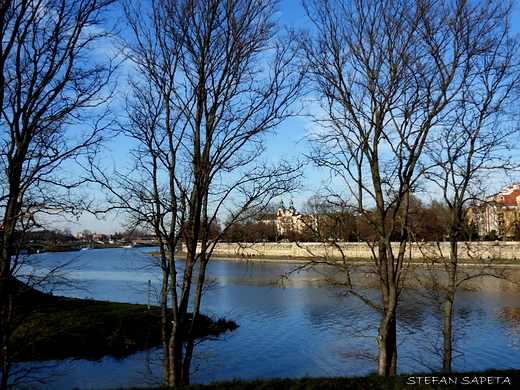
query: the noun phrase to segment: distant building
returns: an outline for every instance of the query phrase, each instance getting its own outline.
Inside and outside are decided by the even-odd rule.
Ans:
[[[307,229],[315,225],[315,217],[313,216],[304,215],[298,212],[294,206],[292,199],[288,208],[285,207],[283,200],[280,200],[280,204],[275,214],[268,214],[263,217],[260,222],[267,223],[274,223],[276,227],[277,233],[280,237],[286,235],[290,232],[301,234]]]
[[[479,238],[484,238],[494,231],[499,239],[514,239],[518,238],[520,223],[520,183],[514,183],[493,196],[486,197],[484,201],[479,203],[471,208],[470,213],[471,220],[475,225]]]
[[[83,233],[79,232],[78,232],[73,235],[77,240],[83,240],[85,237]]]
[[[93,240],[98,242],[107,241],[107,236],[103,234],[94,234],[92,237]]]

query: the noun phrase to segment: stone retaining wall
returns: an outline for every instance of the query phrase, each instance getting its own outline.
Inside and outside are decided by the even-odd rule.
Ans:
[[[279,242],[281,243],[218,243],[213,254],[237,257],[282,257],[289,258],[312,257],[340,257],[344,256],[348,258],[369,259],[373,256],[370,247],[367,243],[348,242],[335,244]],[[459,247],[460,259],[500,259],[513,260],[520,257],[520,242],[460,242]],[[440,243],[412,243],[407,250],[407,258],[418,259],[448,257],[450,243],[442,242]],[[396,250],[398,244],[394,244]]]

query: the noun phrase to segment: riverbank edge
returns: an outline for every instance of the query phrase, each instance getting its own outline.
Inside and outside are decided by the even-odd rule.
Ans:
[[[469,389],[480,390],[511,389],[520,388],[520,370],[511,370],[492,370],[457,373],[453,372],[447,373],[424,373],[402,374],[395,376],[381,376],[374,374],[362,377],[322,377],[314,378],[306,377],[297,379],[277,378],[247,381],[237,379],[230,381],[215,382],[208,384],[183,385],[174,389],[179,390],[377,390],[383,389],[390,390],[444,390]],[[158,387],[128,387],[106,390],[173,390],[174,387],[160,386]]]
[[[361,242],[284,242],[216,242],[212,248],[212,254],[226,255],[244,257],[268,257],[273,256],[290,258],[331,259],[363,259],[368,260],[373,259],[379,249],[377,243]],[[481,241],[462,242],[458,242],[458,261],[479,261],[484,263],[491,261],[518,261],[520,257],[520,242],[516,241],[495,242]],[[451,249],[449,242],[422,242],[412,241],[407,243],[404,255],[406,261],[415,260],[431,262],[449,260]],[[392,249],[395,253],[402,250],[400,242],[390,242]],[[186,247],[180,246],[179,251],[186,251]],[[203,249],[198,243],[197,252]]]
[[[212,254],[209,260],[220,261],[241,262],[245,263],[249,262],[260,263],[289,264],[299,265],[312,264],[331,264],[335,262],[342,264],[344,260],[340,258],[329,258],[325,259],[321,258],[301,257],[269,256],[236,256],[224,254]],[[478,260],[459,260],[458,266],[463,267],[469,267],[482,266],[491,267],[495,266],[501,268],[505,266],[510,267],[520,268],[520,261],[502,260],[494,260],[491,262],[485,262]],[[441,261],[431,262],[427,262],[421,259],[412,259],[409,265],[418,266],[424,265],[424,266],[441,268],[445,266],[445,263]],[[374,261],[370,259],[354,258],[348,259],[348,266],[365,265],[371,265]],[[185,252],[175,252],[175,258],[186,259],[187,253]],[[158,257],[158,251],[147,252],[149,255]]]
[[[161,346],[161,309],[157,306],[54,296],[29,288],[18,296],[15,307],[15,322],[17,326],[12,335],[11,343],[17,352],[14,362],[60,360],[71,358],[84,358],[90,360],[98,360],[105,356],[112,356],[118,358],[125,357],[137,352]],[[238,327],[236,323],[222,318],[214,319],[202,314],[199,319],[200,325],[196,332],[196,338],[217,337],[223,333]]]

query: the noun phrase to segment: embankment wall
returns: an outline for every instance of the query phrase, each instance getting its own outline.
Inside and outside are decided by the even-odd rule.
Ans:
[[[334,244],[285,242],[273,243],[218,243],[213,254],[234,257],[242,257],[246,258],[259,257],[303,258],[314,257],[326,257],[339,258],[343,257],[361,259],[370,259],[373,255],[369,243],[347,242]],[[459,247],[460,259],[496,259],[513,260],[520,259],[520,242],[460,242]],[[406,251],[407,258],[417,259],[440,258],[449,256],[449,243],[445,242],[437,243],[413,243],[409,245]],[[398,244],[394,243],[394,249],[397,250]]]

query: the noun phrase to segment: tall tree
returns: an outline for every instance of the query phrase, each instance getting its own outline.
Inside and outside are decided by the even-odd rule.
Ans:
[[[334,243],[348,241],[360,241],[367,238],[360,235],[359,225],[354,207],[348,207],[344,204],[334,204],[328,201],[326,196],[321,195],[314,195],[308,199],[303,208],[303,213],[312,217],[308,219],[306,226],[312,233],[318,241]]]
[[[511,32],[512,1],[498,2],[488,0],[474,1],[459,1],[452,5],[448,3],[440,10],[440,15],[453,16],[454,22],[448,26],[452,36],[449,43],[457,45],[458,49],[466,58],[466,69],[461,75],[460,96],[449,117],[436,131],[427,153],[433,167],[428,173],[428,178],[436,184],[448,207],[449,221],[447,229],[450,246],[449,253],[440,254],[447,274],[447,282],[443,290],[442,305],[444,311],[443,328],[443,370],[450,372],[453,358],[453,320],[454,302],[457,289],[466,280],[484,274],[498,275],[500,270],[480,267],[472,273],[458,271],[459,242],[467,239],[468,221],[466,213],[470,202],[483,198],[494,176],[513,168],[512,153],[517,145],[519,131],[517,106],[519,97],[518,84],[520,80],[519,38]],[[453,60],[439,49],[437,56],[442,63],[447,65]]]
[[[396,372],[397,351],[396,315],[407,267],[405,255],[410,239],[410,216],[411,196],[420,184],[425,170],[424,161],[425,148],[434,137],[435,130],[449,120],[464,99],[463,91],[468,79],[480,71],[474,64],[484,59],[473,36],[464,33],[469,21],[466,1],[393,0],[311,1],[306,4],[307,11],[315,26],[316,33],[305,42],[306,54],[322,110],[317,122],[324,125],[310,136],[314,148],[311,156],[316,164],[330,169],[336,176],[341,178],[356,202],[357,211],[376,232],[373,266],[380,277],[381,299],[376,302],[363,295],[347,277],[346,289],[382,315],[378,330],[378,374],[392,374]],[[483,35],[491,16],[479,25]]]
[[[290,40],[282,41],[275,23],[276,1],[232,0],[205,0],[159,1],[153,0],[148,2],[124,2],[124,12],[132,37],[124,43],[124,50],[134,66],[135,75],[130,82],[132,94],[127,101],[128,121],[122,125],[125,134],[137,142],[133,154],[135,164],[130,173],[119,174],[118,186],[113,182],[105,188],[110,192],[112,206],[125,208],[130,222],[153,230],[159,241],[162,276],[161,300],[163,327],[163,367],[165,384],[175,386],[188,383],[207,265],[214,245],[234,222],[239,221],[246,210],[267,204],[271,198],[291,189],[297,184],[298,171],[282,160],[266,161],[262,158],[265,136],[290,114],[303,78],[291,64],[294,56]],[[175,257],[175,249],[181,242],[186,251],[186,260],[181,263]],[[227,211],[232,215],[218,231],[212,228]]]
[[[100,124],[83,109],[96,107],[106,102],[110,92],[107,87],[112,70],[103,56],[95,55],[96,45],[107,34],[99,25],[104,10],[113,0],[58,0],[6,1],[0,4],[0,166],[2,171],[0,201],[1,218],[0,226],[3,230],[3,238],[0,243],[0,325],[2,377],[0,388],[5,389],[8,383],[11,351],[9,341],[12,330],[12,306],[14,297],[21,291],[13,276],[17,263],[15,240],[16,231],[34,221],[35,212],[70,209],[69,195],[78,184],[78,173],[64,173],[72,161],[94,151],[102,139]]]

